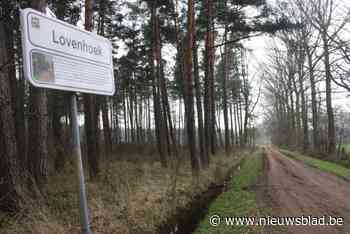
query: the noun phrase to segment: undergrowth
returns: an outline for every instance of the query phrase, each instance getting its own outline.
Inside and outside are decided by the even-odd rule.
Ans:
[[[181,166],[178,171],[170,168],[162,168],[159,162],[155,160],[156,156],[152,154],[154,149],[147,149],[143,146],[138,146],[137,150],[131,149],[126,146],[121,146],[115,155],[110,155],[101,159],[99,178],[92,180],[86,174],[86,185],[92,233],[155,233],[158,226],[165,222],[170,217],[181,207],[186,207],[195,196],[208,189],[210,184],[221,183],[228,170],[239,160],[238,153],[233,156],[228,157],[223,153],[212,156],[210,168],[201,171],[198,177],[193,176],[188,158],[186,154],[181,155]],[[11,215],[0,213],[0,233],[9,234],[21,234],[25,233],[34,234],[69,233],[69,234],[80,233],[78,195],[78,188],[75,168],[72,163],[66,163],[64,170],[59,173],[53,173],[49,176],[47,185],[44,190],[46,194],[39,200],[29,196],[19,213]],[[141,148],[143,153],[138,152]]]

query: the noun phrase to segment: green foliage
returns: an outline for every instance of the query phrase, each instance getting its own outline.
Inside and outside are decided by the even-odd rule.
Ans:
[[[259,174],[262,170],[262,152],[258,151],[250,155],[246,155],[246,156],[241,163],[240,168],[237,175],[234,175],[232,179],[228,184],[228,190],[220,195],[210,206],[207,215],[201,222],[195,232],[199,234],[210,233],[255,233],[258,231],[256,227],[248,226],[230,226],[225,224],[224,217],[229,217],[256,216],[266,212],[257,208],[255,191],[252,189],[256,185]],[[221,217],[222,221],[220,225],[216,227],[211,226],[209,222],[209,218],[214,215],[218,215]]]

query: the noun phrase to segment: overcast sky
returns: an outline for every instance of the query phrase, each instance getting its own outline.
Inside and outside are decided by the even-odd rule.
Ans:
[[[258,37],[243,41],[244,46],[251,50],[249,57],[248,56],[250,74],[261,74],[262,69],[270,51],[274,44],[280,46],[281,44],[278,39],[274,37],[264,36]],[[334,109],[342,108],[345,111],[350,112],[350,106],[349,97],[350,93],[347,92],[343,89],[337,87],[335,83],[332,83],[332,87],[334,91],[332,98]],[[261,116],[264,110],[264,106],[268,105],[267,101],[262,99],[259,105],[255,114]],[[350,8],[350,0],[345,0],[341,2],[346,8]],[[349,40],[350,34],[345,31],[342,34],[343,38]],[[261,79],[255,79],[255,83],[258,87],[261,83]],[[269,4],[273,4],[277,1],[273,0],[268,0]],[[324,89],[324,84],[320,83],[320,89]],[[350,32],[350,24],[347,28],[347,31]],[[262,122],[260,117],[258,122]],[[321,68],[323,63],[320,63]],[[345,8],[343,6],[342,10]]]
[[[261,78],[263,67],[265,63],[268,56],[269,52],[274,44],[279,44],[278,39],[268,36],[260,36],[250,39],[244,40],[243,44],[249,51],[248,55],[248,59],[249,71],[250,79],[254,79],[254,87],[256,92],[262,84]],[[348,95],[345,92],[340,94],[334,94],[333,99],[334,107],[339,106],[345,110],[350,111],[350,107]],[[176,53],[176,49],[172,46],[165,46],[162,51],[164,57],[167,61],[168,65],[168,69],[174,65],[174,60]],[[267,105],[266,101],[262,98],[258,106],[257,106],[255,114],[260,117],[257,122],[263,121],[261,117],[264,110],[263,106]],[[123,43],[117,43],[120,47],[118,51],[118,57],[125,55],[127,51],[127,49]],[[82,28],[84,24],[84,14],[82,13],[81,21],[77,24]],[[274,5],[277,0],[268,0],[267,3]],[[126,9],[122,9],[123,15],[129,11]],[[347,6],[350,6],[350,0],[345,2]],[[337,89],[336,92],[345,91],[342,89]],[[336,84],[332,84],[334,88]],[[84,12],[84,7],[81,11]]]

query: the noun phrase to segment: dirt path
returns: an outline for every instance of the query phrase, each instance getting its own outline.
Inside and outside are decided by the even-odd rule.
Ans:
[[[264,164],[264,176],[261,188],[262,188],[259,200],[260,205],[272,208],[271,216],[311,216],[316,217],[321,216],[344,217],[344,226],[289,226],[283,228],[283,233],[350,233],[350,183],[342,179],[332,175],[307,166],[299,162],[287,157],[271,147],[266,147],[266,158]],[[270,233],[282,233],[275,229],[267,231]]]

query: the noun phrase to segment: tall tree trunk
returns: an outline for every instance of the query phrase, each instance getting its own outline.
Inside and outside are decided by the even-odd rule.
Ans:
[[[104,99],[100,101],[102,106],[101,108],[102,112],[103,128],[104,137],[105,149],[107,155],[111,153],[112,151],[112,141],[111,130],[109,122],[108,113],[108,104],[107,102],[108,98],[106,97],[101,97]]]
[[[152,50],[150,58],[151,58],[152,82],[154,106],[155,121],[157,142],[158,149],[160,156],[161,163],[163,167],[167,167],[167,159],[166,155],[167,149],[167,143],[163,141],[165,141],[167,136],[167,132],[165,130],[164,119],[163,119],[161,102],[160,101],[160,93],[159,89],[160,77],[160,66],[159,62],[161,58],[159,56],[161,55],[156,51],[160,49],[158,43],[158,31],[157,27],[159,26],[158,17],[156,13],[156,6],[155,2],[151,2],[151,12],[152,34]],[[158,62],[155,66],[155,59]]]
[[[202,164],[205,167],[209,166],[208,165],[208,158],[206,158],[207,154],[205,151],[206,149],[205,145],[203,120],[203,115],[201,97],[202,95],[200,81],[199,73],[198,48],[195,37],[195,34],[194,36],[194,43],[193,54],[194,74],[194,81],[196,97],[197,116],[198,124],[198,133],[199,145],[200,153]]]
[[[131,87],[129,85],[128,89],[129,97],[129,101],[126,103],[129,105],[127,105],[129,113],[130,133],[131,131],[131,142],[134,143],[135,143],[135,136],[134,119],[134,112],[133,91]]]
[[[298,61],[298,74],[300,90],[301,100],[302,117],[303,133],[303,150],[304,152],[308,150],[309,146],[308,122],[307,113],[307,106],[305,94],[304,85],[304,72],[303,67],[305,59],[305,55],[303,51],[299,48],[297,63]]]
[[[328,39],[326,33],[327,32],[322,32],[322,35],[324,54],[324,61],[326,80],[326,104],[327,108],[328,126],[328,153],[334,153],[336,148],[335,135],[335,131],[334,118],[332,104],[331,76],[330,63],[329,52]]]
[[[304,45],[308,61],[309,76],[310,80],[311,92],[311,96],[312,116],[313,136],[313,150],[316,150],[318,146],[318,125],[317,106],[316,87],[314,74],[314,70],[312,60],[312,55],[310,51],[310,49],[306,43]]]
[[[163,129],[166,139],[166,147],[169,155],[171,154],[170,139],[171,138],[175,152],[176,150],[175,136],[173,134],[172,123],[169,103],[168,98],[167,89],[165,81],[163,64],[161,50],[161,40],[159,20],[159,16],[157,15],[155,19],[155,33],[156,41],[155,45],[156,49],[157,71],[158,82],[159,86],[161,101],[162,105],[161,106],[163,117],[164,124],[163,122],[164,129]]]
[[[180,97],[179,101],[178,110],[178,136],[179,142],[181,145],[183,141],[182,140],[182,124],[181,126],[182,120],[182,102]]]
[[[149,143],[153,142],[152,134],[151,125],[151,113],[150,102],[150,98],[147,98],[147,109],[148,121],[147,126],[148,138],[148,142],[151,142]]]
[[[244,112],[243,131],[243,138],[242,143],[243,141],[243,146],[246,146],[248,142],[248,131],[249,111],[249,96],[250,92],[248,82],[248,71],[246,57],[245,52],[246,51],[242,50],[241,62],[242,68],[242,77],[243,87],[242,94],[244,101]]]
[[[214,50],[213,45],[214,41],[213,38],[212,25],[213,5],[212,0],[206,0],[205,5],[207,19],[206,24],[205,47],[205,76],[204,89],[205,87],[204,94],[204,125],[205,139],[205,143],[206,151],[205,149],[206,156],[209,160],[209,152],[215,153],[214,143],[215,125],[215,121],[213,118],[215,114],[215,109],[213,106],[213,86],[212,88],[213,82],[213,71],[214,67],[213,60],[214,60],[213,55],[214,55],[212,51]]]
[[[85,120],[84,118],[87,149],[88,162],[90,175],[93,179],[95,177],[99,174],[98,155],[97,135],[96,116],[96,97],[92,95],[88,94],[84,94],[84,112]]]
[[[293,87],[294,85],[293,91],[294,89],[296,99],[295,100],[295,119],[296,123],[295,134],[295,142],[297,147],[301,146],[300,145],[301,132],[300,111],[300,93],[298,89],[296,83],[296,79],[294,74],[293,77]]]
[[[101,108],[103,125],[104,140],[105,148],[105,152],[108,156],[112,151],[112,141],[111,128],[109,123],[108,114],[108,98],[106,97],[99,97],[99,100],[101,104]],[[100,3],[100,10],[99,15],[98,28],[97,30],[99,35],[104,36],[105,34],[105,22],[106,4],[106,0],[101,0]]]
[[[194,44],[193,35],[195,31],[194,18],[194,0],[188,0],[187,25],[187,47],[185,59],[185,67],[184,89],[185,111],[186,121],[186,125],[188,141],[190,151],[191,161],[191,166],[193,170],[197,171],[200,167],[200,162],[196,152],[196,140],[194,114],[193,87],[192,74],[193,57],[192,59],[193,53],[193,46]]]
[[[84,94],[84,105],[85,127],[86,140],[87,146],[87,150],[89,169],[90,175],[93,179],[95,177],[99,174],[98,155],[98,139],[97,134],[99,134],[97,130],[98,126],[96,126],[97,121],[96,100],[96,96],[91,94]],[[92,10],[93,5],[92,0],[85,0],[85,28],[88,32],[92,30],[92,20],[93,8]]]
[[[0,195],[1,199],[0,206],[0,210],[11,212],[19,208],[19,204],[22,194],[23,181],[21,180],[20,171],[21,171],[18,159],[17,143],[16,136],[15,121],[13,113],[14,108],[11,99],[11,95],[10,78],[8,74],[8,66],[5,65],[9,62],[9,57],[7,56],[6,43],[5,25],[0,21],[0,105],[1,109],[0,114],[0,178],[1,182],[0,185]]]
[[[237,112],[239,120],[239,130],[240,146],[242,147],[244,143],[243,136],[243,130],[244,132],[243,125],[244,125],[243,120],[243,115],[242,104],[242,100],[241,93],[239,95],[238,110]],[[241,90],[239,91],[241,92]]]
[[[136,91],[137,93],[137,87],[135,87],[135,93],[134,102],[135,112],[135,116],[136,132],[136,140],[138,144],[142,143],[140,141],[140,129],[139,114],[137,98]]]
[[[62,103],[60,106],[60,100],[61,102],[64,97],[57,91],[51,91],[49,98],[49,102],[51,107],[52,117],[52,134],[54,139],[53,139],[55,143],[55,151],[56,153],[54,162],[54,166],[57,171],[58,171],[62,170],[65,164],[66,159],[64,149],[64,143],[62,137],[62,125],[61,121],[62,113],[62,108],[63,110]]]
[[[210,93],[209,91],[210,97],[211,113],[211,133],[210,137],[211,147],[211,153],[214,155],[216,153],[217,143],[217,137],[215,129],[216,120],[215,109],[215,96],[214,75],[214,71],[215,57],[214,36],[214,32],[211,32],[210,43],[210,55],[209,64],[210,68],[209,85]],[[211,24],[213,24],[213,20],[210,20]],[[212,14],[210,18],[213,18]],[[215,27],[210,27],[213,28]]]
[[[288,92],[289,96],[289,99],[287,96],[286,100],[290,100],[290,107],[288,107],[289,111],[288,110],[289,116],[289,121],[288,138],[288,145],[295,145],[295,131],[296,127],[295,118],[294,99],[293,93],[292,82],[292,78],[293,77],[289,76],[288,81],[288,90],[286,91],[286,95]]]
[[[229,51],[230,49],[228,44],[226,44],[228,30],[227,26],[225,26],[224,39],[225,47],[224,45],[223,63],[223,78],[222,82],[223,102],[223,107],[224,121],[224,125],[225,145],[225,149],[226,155],[229,155],[230,142],[228,116],[227,96],[227,91],[226,84],[228,77],[228,66],[229,68],[228,59]]]
[[[30,116],[29,121],[29,137],[30,141],[28,153],[28,168],[30,173],[31,173],[39,187],[46,183],[48,172],[48,115],[47,94],[46,90],[30,86],[30,98],[29,96],[30,103],[29,112]],[[31,4],[32,8],[45,13],[46,11],[46,0],[32,0]]]
[[[22,152],[18,155],[19,157],[19,161],[21,168],[25,169],[27,165],[27,136],[25,120],[25,81],[23,69],[23,60],[21,54],[22,54],[21,33],[17,33],[18,63],[19,77],[17,82],[16,113],[16,132],[17,144],[18,152]]]
[[[243,139],[243,145],[246,146],[248,142],[248,132],[249,116],[249,100],[247,95],[245,98],[244,115],[244,122]]]
[[[5,22],[3,30],[5,31],[6,36],[4,39],[6,44],[7,52],[7,56],[8,62],[7,71],[9,78],[11,90],[11,99],[15,121],[15,128],[19,162],[22,168],[25,169],[26,167],[26,159],[25,130],[24,107],[24,82],[22,74],[23,74],[21,64],[22,53],[21,40],[21,34],[19,28],[19,17],[13,16],[11,10],[5,10],[3,18]],[[9,9],[13,8],[13,3],[6,1],[2,4],[4,9]],[[17,58],[18,67],[17,67],[19,75],[18,80],[16,78],[16,56]]]
[[[233,103],[234,118],[235,132],[235,144],[238,145],[239,143],[239,127],[238,112],[237,114],[238,107],[237,107],[238,105],[236,101],[235,103]]]
[[[221,113],[219,103],[217,103],[216,109],[217,111],[216,118],[217,116],[216,121],[216,129],[218,142],[217,143],[217,147],[223,147],[224,145],[224,144],[221,131]]]
[[[291,96],[295,93],[295,107],[294,111],[295,115],[293,115],[293,121],[295,121],[295,128],[290,128],[293,132],[293,143],[294,141],[296,147],[300,147],[300,132],[301,134],[300,128],[301,130],[300,121],[300,93],[296,84],[296,80],[295,57],[295,53],[293,45],[291,45],[287,52],[289,59],[289,66],[288,70],[289,74],[289,78],[291,83],[289,87],[290,88]]]
[[[55,145],[55,149],[56,153],[55,155],[54,166],[57,171],[62,170],[65,164],[67,158],[65,153],[64,146],[65,142],[63,140],[62,131],[62,127],[61,118],[66,110],[64,107],[64,105],[70,106],[70,102],[65,100],[69,100],[69,96],[66,92],[58,91],[51,91],[48,97],[49,99],[49,107],[52,114],[50,119],[52,124],[52,129],[53,141]],[[55,3],[53,3],[53,7],[57,9],[56,13],[56,17],[61,20],[64,20],[67,9],[67,1],[58,1]]]
[[[235,142],[234,143],[235,138],[234,133],[233,116],[232,105],[234,104],[230,103],[229,105],[230,115],[230,124],[231,140],[231,141],[232,146]]]
[[[162,120],[161,114],[159,109],[160,107],[159,101],[159,97],[157,93],[155,82],[155,76],[154,74],[152,80],[153,100],[154,110],[155,130],[157,143],[158,151],[160,156],[160,160],[163,167],[167,167],[167,161],[165,153],[163,141],[165,139],[162,137],[165,137],[161,134],[162,130]]]
[[[127,117],[126,100],[126,91],[125,88],[122,92],[123,98],[123,111],[124,127],[124,143],[127,143],[128,141],[128,136],[127,121]]]

